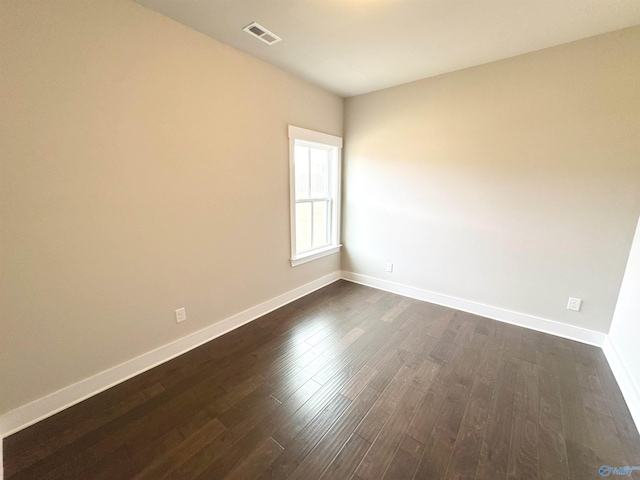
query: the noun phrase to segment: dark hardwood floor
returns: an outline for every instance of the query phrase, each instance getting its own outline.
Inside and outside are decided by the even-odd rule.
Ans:
[[[583,480],[600,478],[599,466],[640,465],[640,439],[617,384],[600,349],[442,307],[339,281],[211,342],[5,439],[5,474],[7,479],[285,479],[514,479]]]

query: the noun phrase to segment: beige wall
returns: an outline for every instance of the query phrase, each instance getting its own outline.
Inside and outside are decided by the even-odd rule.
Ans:
[[[348,99],[345,104],[345,172],[343,269],[455,297],[600,331],[608,332],[640,208],[640,26],[605,35]],[[582,313],[566,311],[568,296],[584,299]],[[394,273],[385,273],[385,261],[395,263]]]
[[[344,100],[128,1],[4,1],[0,4],[0,239],[1,255],[0,414],[216,322],[338,269],[338,254],[291,269],[289,262],[288,150],[287,127],[288,123],[341,136]],[[185,305],[189,320],[177,325],[173,310]]]

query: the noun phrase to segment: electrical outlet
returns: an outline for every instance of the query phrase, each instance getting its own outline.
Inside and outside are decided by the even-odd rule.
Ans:
[[[393,272],[393,263],[387,263],[386,266],[386,272],[390,272],[389,273]]]
[[[182,322],[186,320],[186,311],[184,307],[176,310],[175,309],[176,322],[178,323]]]
[[[570,297],[567,305],[567,309],[570,310],[578,312],[580,311],[582,300],[577,298]]]

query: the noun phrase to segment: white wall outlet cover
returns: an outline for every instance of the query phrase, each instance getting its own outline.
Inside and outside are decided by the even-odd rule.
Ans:
[[[578,312],[580,311],[582,300],[577,298],[570,297],[567,305],[567,309],[570,310]]]
[[[386,266],[386,271],[389,272],[393,272],[393,263],[387,263]]]
[[[178,323],[182,322],[186,320],[186,311],[184,307],[176,310],[175,309],[176,322]]]

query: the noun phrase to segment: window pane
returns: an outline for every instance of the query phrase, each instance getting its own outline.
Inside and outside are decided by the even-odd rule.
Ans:
[[[304,251],[310,249],[312,245],[312,235],[311,231],[312,225],[312,204],[310,203],[302,203],[296,204],[296,248],[298,252]]]
[[[317,202],[313,202],[313,247],[319,247],[329,243],[328,211],[328,201],[319,201]]]
[[[329,151],[322,149],[314,148],[310,148],[311,169],[310,173],[311,177],[311,190],[310,194],[311,198],[324,198],[328,197],[328,173]]]
[[[294,153],[295,165],[295,199],[305,199],[309,198],[310,179],[309,164],[309,147],[300,146],[296,145]]]

